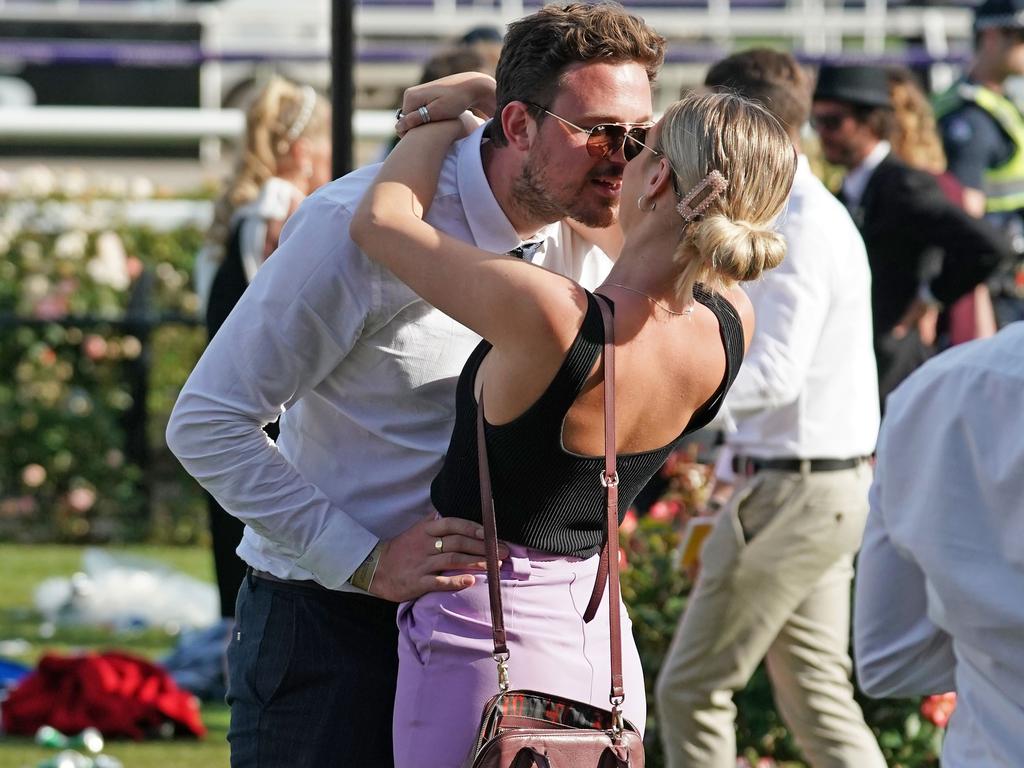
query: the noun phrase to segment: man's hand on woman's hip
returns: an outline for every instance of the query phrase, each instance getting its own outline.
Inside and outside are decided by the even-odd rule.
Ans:
[[[395,602],[411,600],[431,591],[458,591],[473,585],[475,578],[472,574],[443,575],[444,571],[461,570],[487,570],[482,525],[460,518],[435,518],[431,516],[383,544],[377,569],[369,589],[371,594]],[[498,552],[499,560],[509,556],[508,548],[499,542]]]

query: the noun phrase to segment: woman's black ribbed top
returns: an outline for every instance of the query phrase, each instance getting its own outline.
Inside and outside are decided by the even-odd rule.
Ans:
[[[562,423],[602,351],[604,333],[598,300],[588,292],[588,310],[579,332],[550,386],[527,411],[508,424],[485,426],[499,539],[558,554],[587,557],[597,552],[603,544],[605,524],[605,491],[599,479],[604,466],[604,456],[588,457],[569,452],[562,443]],[[472,354],[461,373],[457,386],[455,427],[442,468],[430,487],[433,504],[441,515],[481,521],[476,430],[477,407],[473,387],[479,365],[492,346],[484,340]],[[633,500],[684,436],[706,425],[715,416],[739,368],[745,350],[741,323],[735,309],[723,297],[698,286],[694,290],[695,299],[716,313],[726,354],[726,372],[715,394],[696,411],[683,433],[662,449],[618,455],[620,521]]]

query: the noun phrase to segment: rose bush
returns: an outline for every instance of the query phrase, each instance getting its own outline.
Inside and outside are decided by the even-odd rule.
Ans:
[[[191,266],[202,237],[199,221],[167,229],[130,220],[130,207],[152,191],[152,185],[140,180],[93,183],[74,173],[59,178],[44,168],[31,168],[16,177],[0,174],[0,318],[0,368],[9,374],[0,379],[0,503],[0,537],[21,540],[95,541],[164,538],[193,541],[202,531],[199,491],[180,473],[163,448],[162,427],[177,391],[201,350],[205,334],[195,325],[198,302],[189,285]]]
[[[664,761],[655,717],[654,684],[692,585],[679,566],[676,551],[686,519],[707,499],[712,468],[696,461],[696,452],[681,450],[672,456],[662,471],[669,484],[660,499],[643,515],[631,509],[620,531],[626,566],[622,574],[622,595],[629,609],[645,675],[645,686],[648,693],[647,768],[662,768]],[[943,727],[956,700],[948,696],[925,699],[873,700],[857,695],[868,721],[891,768],[921,768],[938,765]],[[746,766],[801,765],[801,756],[790,734],[775,708],[767,675],[762,664],[745,689],[737,694],[737,747]]]

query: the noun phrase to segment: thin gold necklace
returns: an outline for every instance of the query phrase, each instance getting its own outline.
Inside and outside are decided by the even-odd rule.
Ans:
[[[659,301],[647,293],[639,289],[618,283],[605,282],[604,285],[617,287],[640,295],[646,298],[655,305],[659,307],[670,314],[678,316],[691,316],[694,310],[692,306],[682,311],[677,311],[672,309]]]

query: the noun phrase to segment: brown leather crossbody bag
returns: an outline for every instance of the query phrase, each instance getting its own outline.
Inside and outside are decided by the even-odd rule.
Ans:
[[[594,615],[608,580],[611,666],[610,710],[539,691],[513,690],[510,686],[508,664],[510,657],[504,628],[497,551],[497,534],[486,446],[482,397],[478,407],[477,426],[482,513],[484,528],[494,657],[498,668],[498,693],[485,704],[478,734],[464,768],[644,768],[643,742],[638,729],[622,717],[621,706],[625,697],[623,688],[618,560],[618,478],[616,471],[614,413],[614,334],[610,311],[604,300],[598,298],[604,324],[605,414],[605,468],[599,477],[606,490],[607,530],[597,580],[585,617],[588,622]]]

